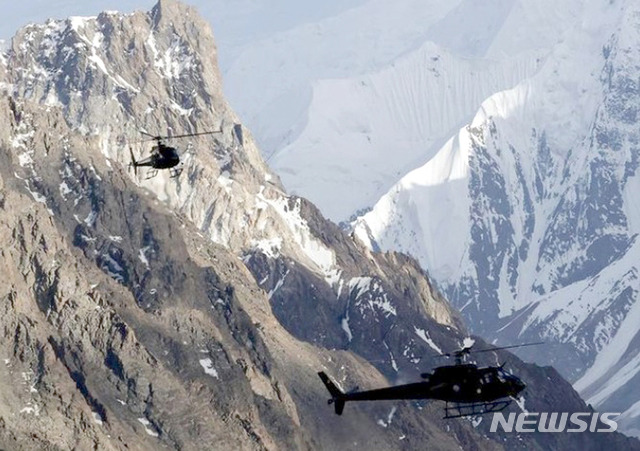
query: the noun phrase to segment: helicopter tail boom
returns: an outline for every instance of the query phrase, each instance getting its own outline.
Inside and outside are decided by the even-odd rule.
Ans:
[[[329,404],[334,403],[335,405],[335,412],[337,415],[341,415],[343,411],[346,400],[345,395],[331,380],[324,372],[319,372],[318,374],[327,389],[330,393],[332,397],[329,401]]]

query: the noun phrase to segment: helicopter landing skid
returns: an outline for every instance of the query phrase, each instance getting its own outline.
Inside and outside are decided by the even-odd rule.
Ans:
[[[169,175],[171,178],[175,178],[179,176],[183,172],[183,168],[177,168],[173,169],[173,168],[169,170]],[[155,177],[158,173],[158,169],[154,168],[150,169],[146,172],[145,180],[147,180]]]
[[[445,405],[445,415],[442,419],[451,419],[470,416],[482,415],[502,411],[512,402],[509,400],[507,401],[499,401],[483,403],[455,403],[450,407],[448,401]]]

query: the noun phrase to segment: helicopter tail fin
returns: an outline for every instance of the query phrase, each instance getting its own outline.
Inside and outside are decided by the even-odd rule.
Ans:
[[[338,388],[324,372],[319,372],[318,374],[327,389],[330,393],[332,397],[329,401],[330,404],[333,403],[335,404],[335,412],[337,415],[341,415],[343,411],[346,400],[344,393]]]
[[[137,162],[135,158],[132,150],[130,146],[129,148],[131,160],[131,161],[130,165],[133,166],[134,170],[134,173],[137,177]]]

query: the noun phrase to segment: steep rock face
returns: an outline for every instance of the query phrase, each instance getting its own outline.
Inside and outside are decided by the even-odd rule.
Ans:
[[[5,268],[15,268],[3,299],[5,336],[14,338],[5,342],[5,365],[16,385],[24,387],[25,394],[8,404],[5,429],[8,447],[36,448],[43,444],[63,449],[75,446],[122,449],[127,446],[156,448],[158,438],[171,447],[196,448],[207,442],[234,449],[300,446],[306,441],[290,428],[273,439],[261,423],[260,416],[297,417],[287,393],[271,380],[270,356],[251,319],[237,303],[236,292],[244,299],[253,299],[252,294],[241,292],[252,280],[248,272],[224,282],[239,266],[236,259],[224,251],[215,253],[221,267],[197,266],[178,232],[179,226],[136,192],[121,171],[109,173],[104,166],[95,169],[85,152],[70,153],[96,144],[94,140],[70,136],[59,113],[47,115],[34,139],[61,135],[48,149],[42,143],[32,147],[34,160],[27,168],[17,163],[2,166],[5,183],[3,250]],[[39,183],[30,194],[21,194],[30,179],[10,172],[12,166]],[[20,107],[21,120],[40,118],[25,105]],[[99,171],[111,179],[108,183],[98,175]]]
[[[631,388],[637,377],[638,343],[637,310],[637,203],[634,199],[638,158],[636,117],[639,99],[635,73],[638,59],[637,5],[631,1],[613,5],[594,2],[585,12],[585,23],[568,34],[536,76],[487,100],[471,124],[461,130],[430,163],[408,175],[361,222],[357,232],[364,240],[372,240],[383,249],[401,249],[418,257],[450,299],[460,308],[478,333],[505,342],[542,339],[556,343],[553,353],[522,352],[539,362],[556,366],[589,401],[600,409],[626,412],[621,422],[628,431],[638,434],[637,395]],[[568,49],[579,49],[568,58]],[[442,231],[456,231],[447,237]]]
[[[414,377],[444,349],[456,348],[467,334],[460,320],[412,259],[401,255],[370,253],[324,218],[305,200],[287,196],[261,159],[251,137],[221,98],[212,35],[190,7],[163,0],[148,14],[102,14],[96,18],[53,21],[19,31],[7,56],[2,107],[0,190],[2,262],[9,276],[1,289],[4,374],[23,390],[1,391],[0,438],[2,447],[67,449],[73,447],[169,449],[397,449],[431,445],[443,449],[499,449],[503,446],[578,446],[593,450],[602,447],[599,437],[493,435],[467,421],[443,422],[440,404],[389,409],[389,403],[348,407],[348,414],[337,418],[325,404],[327,395],[315,372],[324,368],[344,385],[381,386],[387,383],[379,371],[391,379]],[[172,179],[164,172],[149,181],[126,170],[129,145],[138,154],[147,148],[137,143],[137,126],[156,133],[198,132],[221,128],[221,135],[193,138],[181,177]],[[554,395],[533,404],[542,409],[585,410],[585,406],[560,378],[512,359],[514,367],[532,387],[543,387]],[[622,446],[627,440],[616,434],[606,438]],[[483,364],[496,363],[488,355]]]
[[[33,121],[33,145],[26,144],[34,160],[21,167],[20,156],[3,145],[2,200],[3,214],[3,262],[10,285],[3,285],[4,372],[19,389],[4,392],[3,447],[66,449],[75,446],[120,449],[127,447],[156,449],[159,441],[171,448],[280,449],[333,448],[345,445],[345,432],[328,433],[319,426],[334,415],[331,409],[318,409],[327,396],[314,371],[324,368],[336,375],[368,373],[351,355],[337,355],[293,339],[272,315],[266,294],[235,255],[203,238],[190,224],[140,192],[120,168],[112,169],[81,151],[97,141],[68,131],[60,112],[47,112],[5,99],[6,111],[20,113],[7,121],[20,129],[19,121]],[[376,425],[377,416],[355,413],[342,423],[355,443],[374,443],[383,448],[393,448],[398,439]],[[455,448],[457,443],[438,427],[421,420],[419,427]],[[45,136],[60,136],[58,141],[45,147]],[[370,376],[372,384],[384,384],[380,376]],[[428,440],[421,431],[412,440]]]

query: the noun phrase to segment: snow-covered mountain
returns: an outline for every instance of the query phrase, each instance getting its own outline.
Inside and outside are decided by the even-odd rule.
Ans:
[[[625,430],[640,435],[639,391],[640,369],[638,281],[640,205],[637,200],[640,131],[637,125],[640,97],[638,70],[640,63],[640,6],[635,2],[585,2],[579,20],[567,29],[535,73],[513,87],[487,97],[471,122],[459,130],[427,163],[407,174],[356,225],[358,235],[373,246],[406,251],[416,256],[473,325],[475,331],[503,342],[544,339],[552,347],[550,352],[529,351],[528,355],[541,363],[553,364],[573,381],[585,398],[603,411],[622,411]]]
[[[534,73],[537,66],[537,58],[531,55],[498,61],[459,58],[430,42],[402,57],[391,66],[378,72],[355,78],[319,81],[314,86],[307,122],[297,138],[269,160],[290,190],[303,194],[322,207],[324,212],[335,220],[346,220],[355,212],[371,206],[403,175],[418,165],[422,164],[446,141],[452,129],[457,128],[487,96],[506,87],[510,87],[528,75]]]
[[[268,153],[276,152],[270,162],[289,189],[312,200],[333,220],[341,222],[360,210],[368,208],[404,174],[429,160],[454,131],[472,118],[479,104],[492,93],[511,87],[534,72],[564,31],[577,17],[576,4],[555,5],[551,2],[494,1],[481,3],[470,1],[405,1],[396,2],[370,1],[331,18],[297,27],[247,46],[226,71],[225,90]]]

